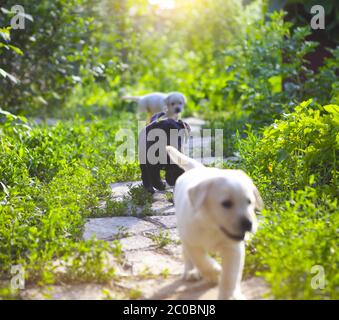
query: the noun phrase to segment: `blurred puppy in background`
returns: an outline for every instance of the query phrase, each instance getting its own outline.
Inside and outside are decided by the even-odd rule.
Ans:
[[[178,177],[185,171],[174,163],[171,163],[165,149],[167,145],[171,145],[181,150],[182,146],[187,140],[187,136],[189,136],[190,129],[189,125],[181,120],[175,120],[171,118],[167,118],[159,121],[153,121],[140,131],[138,145],[138,154],[142,180],[144,188],[149,192],[153,194],[156,189],[160,191],[165,190],[166,186],[161,180],[160,171],[165,170],[165,179],[168,185],[173,187]]]
[[[255,232],[257,224],[255,209],[262,208],[262,201],[257,189],[250,178],[242,170],[229,170],[205,167],[200,163],[186,156],[171,146],[167,146],[166,149],[172,161],[186,171],[176,181],[174,192],[174,200],[176,212],[178,229],[183,247],[183,253],[185,262],[184,279],[189,280],[199,279],[201,276],[211,283],[219,283],[219,299],[243,299],[240,286],[245,255],[244,237],[247,232]],[[221,254],[222,266],[209,256],[210,251],[216,251]]]
[[[126,96],[122,98],[124,100],[137,102],[138,106],[138,113],[145,113],[149,115],[155,115],[153,114],[164,112],[167,118],[178,120],[178,116],[183,110],[185,106],[186,102],[186,98],[182,93],[178,92],[174,92],[166,94],[164,93],[157,92],[141,96]]]
[[[191,129],[188,124],[179,119],[179,115],[183,110],[186,103],[186,100],[183,94],[178,92],[173,92],[168,94],[158,93],[154,93],[141,97],[125,97],[125,99],[132,99],[138,102],[140,112],[150,111],[153,115],[149,124],[141,130],[139,135],[138,148],[139,163],[141,171],[142,182],[146,190],[153,194],[156,189],[161,191],[165,190],[166,186],[162,181],[160,177],[160,171],[165,170],[165,179],[169,186],[174,186],[176,180],[184,171],[175,164],[171,164],[165,148],[168,145],[173,145],[181,151],[182,144],[187,142],[190,134]],[[157,160],[161,158],[160,154],[166,156],[160,161]],[[174,137],[170,135],[174,132]],[[154,155],[151,154],[153,151]]]

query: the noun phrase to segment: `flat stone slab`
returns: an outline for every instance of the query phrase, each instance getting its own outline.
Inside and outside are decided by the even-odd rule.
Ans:
[[[179,246],[179,239],[178,237],[176,241],[175,238],[172,233],[171,238],[172,238],[172,242],[161,249],[161,253],[162,252],[165,254],[170,255],[181,261],[183,261],[182,254],[182,248],[180,244]]]
[[[172,244],[173,243],[179,243],[180,238],[179,237],[178,232],[176,228],[170,229],[166,229],[159,227],[161,228],[155,229],[157,230],[152,230],[144,232],[145,235],[148,236],[155,236],[160,234],[161,233],[164,235],[168,236],[168,237]]]
[[[169,255],[153,250],[139,250],[135,251],[129,251],[125,253],[125,257],[130,264],[132,268],[132,275],[160,275],[164,273],[171,275],[177,275],[181,274],[183,266],[181,261]]]
[[[127,195],[130,188],[133,187],[137,186],[141,184],[141,181],[136,181],[132,182],[122,182],[111,184],[110,185],[110,186],[112,190],[112,199],[116,201],[122,201],[126,195]]]
[[[218,287],[208,284],[204,280],[196,281],[183,281],[179,275],[169,275],[165,273],[164,274],[153,277],[145,272],[140,276],[121,277],[118,282],[113,282],[109,284],[76,284],[56,285],[40,288],[38,287],[30,288],[20,291],[20,297],[25,300],[88,300],[129,299],[134,298],[130,292],[138,292],[138,299],[157,300],[213,300],[217,299],[218,293]],[[242,292],[248,300],[255,300],[272,299],[265,281],[260,278],[252,278],[242,282]]]
[[[137,278],[130,283],[127,278],[123,278],[120,283],[121,287],[131,290],[133,288],[137,288],[141,294],[141,299],[160,300],[217,300],[219,290],[217,285],[212,285],[203,280],[195,281],[188,281],[182,280],[180,276],[174,276],[170,275],[168,276],[159,276],[156,278],[147,278],[145,277]],[[252,278],[242,282],[242,292],[247,300],[259,300],[268,299],[267,294],[269,290],[265,282],[260,278]]]
[[[157,191],[153,196],[153,200],[151,208],[152,211],[151,214],[171,215],[175,214],[173,203],[168,201],[165,193],[168,192],[172,193],[174,188],[167,186],[166,191]],[[141,181],[136,181],[134,182],[129,182],[115,183],[110,185],[112,189],[112,199],[115,201],[123,201],[127,195],[130,188],[143,185]],[[98,207],[103,207],[106,205],[103,203]],[[125,213],[128,215],[128,212]],[[141,206],[139,209],[141,210]]]
[[[89,240],[93,236],[100,240],[112,241],[113,240],[126,237],[126,233],[129,235],[134,235],[139,234],[145,231],[149,231],[153,230],[157,228],[157,226],[151,223],[135,217],[112,217],[108,218],[95,218],[89,219],[85,226],[85,230],[83,236],[83,240]]]
[[[163,191],[159,192],[158,190],[153,196],[153,201],[151,209],[152,207],[153,214],[158,215],[174,215],[175,213],[173,202],[170,202],[166,196],[166,192],[174,193],[173,192],[173,188],[168,187],[165,192]]]
[[[72,284],[68,285],[67,284],[63,285],[56,285],[48,287],[40,288],[29,288],[24,290],[20,292],[20,297],[25,300],[95,300],[118,299],[127,299],[128,297],[124,291],[118,288],[114,288],[110,285],[92,284]]]
[[[151,207],[154,214],[170,215],[174,215],[175,214],[175,210],[173,204],[161,201],[157,201],[153,203]]]
[[[140,250],[149,249],[154,247],[155,245],[153,241],[148,237],[140,235],[136,235],[134,236],[133,236],[121,239],[120,242],[122,246],[123,251]]]
[[[203,280],[196,282],[189,282],[185,281],[181,280],[175,280],[171,283],[165,287],[162,287],[149,298],[154,299],[160,299],[183,300],[216,300],[218,297],[218,293],[219,291],[218,286],[214,286],[207,283]],[[263,285],[262,279],[257,278],[252,278],[251,280],[242,282],[242,292],[247,299],[252,300],[262,300],[264,295],[267,291],[267,286]],[[257,290],[253,291],[252,288],[257,287]]]
[[[171,229],[176,228],[177,224],[176,216],[174,215],[170,216],[152,216],[148,218],[148,222],[149,221],[157,225],[162,228],[169,229]]]
[[[165,191],[156,191],[155,195],[154,193],[153,196],[153,200],[156,201],[168,202],[168,200],[166,196],[166,192],[172,193],[173,191],[173,187],[167,187]]]

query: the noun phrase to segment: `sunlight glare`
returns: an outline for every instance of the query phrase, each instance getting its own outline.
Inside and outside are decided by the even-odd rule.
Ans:
[[[155,5],[160,7],[162,9],[171,9],[175,8],[175,0],[149,0],[149,2],[151,5]]]

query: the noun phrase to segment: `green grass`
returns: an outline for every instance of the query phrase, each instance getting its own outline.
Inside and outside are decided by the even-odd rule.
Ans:
[[[126,198],[126,200],[128,200],[132,203],[137,206],[143,206],[150,205],[152,202],[152,195],[148,192],[146,192],[142,185],[142,184],[135,186],[131,186],[128,191]]]
[[[127,113],[104,119],[94,118],[90,121],[78,118],[68,122],[58,122],[53,126],[29,125],[25,119],[6,114],[6,120],[1,124],[0,193],[0,258],[2,283],[9,283],[11,265],[21,264],[24,268],[27,284],[45,285],[59,282],[88,281],[103,282],[116,277],[114,269],[107,266],[107,255],[114,255],[118,264],[122,257],[122,249],[118,239],[111,244],[95,240],[83,241],[81,237],[86,218],[129,215],[142,216],[151,214],[152,196],[146,192],[141,185],[130,187],[128,194],[120,202],[111,198],[110,183],[141,179],[137,163],[120,163],[115,157],[115,152],[120,144],[115,139],[116,131],[125,126],[136,130],[132,115]],[[266,207],[262,214],[262,221],[258,232],[248,245],[245,273],[246,277],[257,275],[265,278],[276,298],[305,299],[337,299],[338,274],[337,234],[338,226],[337,180],[338,134],[338,106],[320,106],[309,100],[296,108],[295,112],[272,125],[259,130],[248,130],[236,135],[232,144],[232,150],[240,153],[242,160],[233,166],[243,168],[253,178],[265,201]],[[168,233],[164,231],[150,237],[158,248],[163,248],[172,242]],[[210,115],[214,127],[229,125],[228,132],[236,132],[239,124],[237,120],[230,122],[228,117],[223,121]],[[314,266],[321,266],[325,273],[325,288],[314,287]],[[3,284],[0,294],[7,298],[16,298]],[[120,236],[128,236],[128,230],[120,229]],[[63,266],[65,272],[58,272],[57,266]],[[166,199],[171,200],[171,194],[166,193]],[[139,294],[132,292],[133,297]]]
[[[294,112],[264,129],[261,134],[247,131],[248,138],[239,141],[238,146],[242,159],[239,166],[250,174],[261,192],[266,204],[261,225],[251,244],[246,265],[246,272],[252,275],[256,274],[264,277],[271,287],[273,295],[277,298],[287,299],[338,299],[339,278],[337,273],[339,260],[337,239],[339,223],[338,198],[338,173],[337,160],[339,156],[339,107],[334,105],[320,106],[309,100],[296,107]],[[323,288],[313,285],[316,276],[312,270],[316,265],[324,269]]]
[[[246,266],[248,274],[255,274],[262,277],[270,284],[273,295],[279,299],[338,299],[338,290],[339,279],[337,270],[339,261],[337,237],[339,221],[338,206],[337,199],[322,198],[317,190],[306,186],[305,190],[299,190],[291,194],[288,200],[280,204],[276,202],[268,209],[264,210],[262,224],[251,244],[251,250],[252,254],[247,256],[247,262]],[[318,278],[324,282],[324,287],[311,284],[318,281],[313,270],[319,266],[324,270],[324,278]]]
[[[54,282],[53,261],[62,259],[68,266],[67,278],[79,281],[93,279],[98,282],[114,275],[114,270],[107,270],[104,257],[105,252],[115,254],[120,251],[116,245],[111,247],[107,244],[97,240],[83,241],[81,238],[83,227],[87,217],[98,217],[98,208],[101,201],[108,201],[106,212],[123,210],[110,202],[110,182],[140,179],[137,163],[120,163],[115,160],[115,151],[119,143],[115,139],[115,134],[122,125],[134,129],[130,114],[117,114],[114,118],[94,119],[89,122],[79,118],[68,122],[58,122],[54,127],[29,125],[24,118],[19,119],[6,113],[6,119],[0,128],[1,147],[0,170],[0,240],[0,278],[9,282],[11,265],[22,264],[25,269],[26,282],[49,283]],[[119,124],[113,124],[120,118]]]
[[[153,234],[149,236],[158,248],[163,248],[172,243],[173,243],[173,241],[170,236],[170,233],[167,231],[160,231],[159,233]]]
[[[126,162],[127,152],[117,157],[116,152],[126,145],[129,151],[136,151],[136,145],[127,139],[137,137],[136,105],[121,101],[123,95],[148,93],[154,91],[182,91],[189,100],[183,114],[205,119],[207,128],[224,130],[224,156],[240,155],[242,161],[224,164],[228,168],[242,168],[252,177],[263,197],[266,205],[258,232],[252,239],[247,250],[245,277],[257,275],[265,278],[274,297],[288,299],[338,299],[338,222],[339,92],[338,62],[339,48],[327,50],[332,54],[315,73],[306,59],[318,44],[307,40],[311,31],[308,24],[293,26],[282,13],[274,12],[267,19],[264,1],[251,1],[246,5],[240,5],[240,1],[206,0],[182,7],[179,15],[157,14],[158,8],[145,1],[104,1],[101,10],[93,10],[92,0],[23,0],[23,5],[30,3],[29,14],[35,18],[23,34],[6,27],[10,17],[5,15],[0,28],[0,101],[0,297],[17,298],[17,292],[9,291],[10,270],[13,265],[21,264],[25,270],[26,284],[31,285],[86,281],[104,282],[116,277],[115,270],[107,266],[107,255],[113,255],[119,264],[123,258],[119,240],[110,244],[93,239],[83,242],[82,233],[87,218],[122,216],[127,214],[140,217],[152,214],[152,197],[139,186],[131,188],[128,195],[121,201],[112,198],[110,183],[140,180],[140,171],[136,160]],[[57,120],[56,125],[37,124],[17,115],[51,117]],[[314,286],[314,269],[317,265],[323,268],[326,282],[323,287]],[[169,235],[164,232],[152,237],[158,248],[170,243]],[[131,298],[140,298],[141,292],[137,289],[130,292]],[[120,140],[121,129],[128,129],[126,140]],[[18,84],[8,79],[7,71],[18,79]],[[125,236],[129,231],[120,229],[117,237]],[[3,7],[9,9],[11,1],[4,1]],[[165,193],[166,199],[172,202],[172,194]],[[40,48],[52,49],[49,55]],[[55,30],[52,38],[46,30]],[[51,20],[50,13],[60,18]]]

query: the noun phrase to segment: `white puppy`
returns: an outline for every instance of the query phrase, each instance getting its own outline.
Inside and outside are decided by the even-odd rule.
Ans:
[[[245,255],[244,239],[246,232],[255,232],[257,224],[255,209],[262,207],[262,201],[258,192],[252,181],[242,170],[225,170],[214,168],[207,168],[200,163],[184,155],[172,146],[166,146],[167,151],[172,161],[187,171],[179,177],[175,184],[174,199],[179,234],[182,243],[185,263],[184,278],[188,280],[197,279],[201,276],[211,283],[219,283],[219,299],[243,299],[240,286]],[[207,254],[214,251],[219,252],[222,259],[222,267]]]
[[[176,92],[168,93],[168,94],[156,92],[157,93],[146,94],[148,95],[138,97],[128,96],[123,97],[122,100],[127,100],[134,101],[138,103],[138,111],[141,113],[147,113],[154,114],[160,112],[166,112],[166,117],[171,118],[183,111],[183,109],[186,103],[186,98],[182,93]]]

